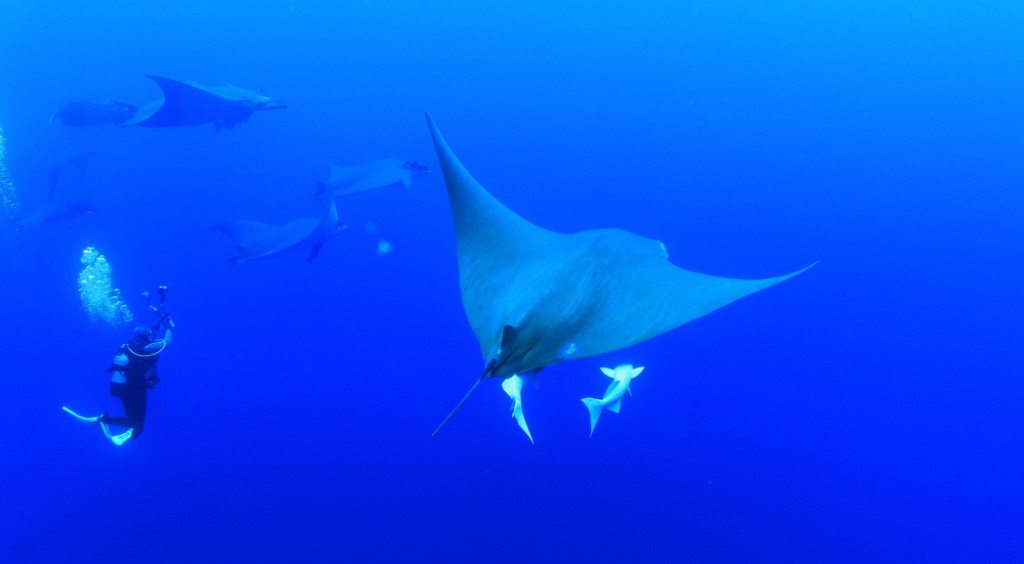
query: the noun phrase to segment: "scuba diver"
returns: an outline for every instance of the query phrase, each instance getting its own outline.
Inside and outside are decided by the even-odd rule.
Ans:
[[[94,417],[83,416],[62,405],[62,409],[80,421],[99,424],[105,436],[118,446],[141,435],[145,421],[148,391],[154,388],[160,381],[157,372],[157,363],[160,356],[171,342],[174,323],[165,306],[167,286],[160,286],[157,291],[159,296],[159,306],[152,304],[150,292],[142,292],[148,308],[158,316],[158,321],[151,327],[139,326],[135,328],[133,340],[121,345],[107,370],[110,374],[110,395],[121,400],[124,416],[112,416],[106,413]],[[111,427],[117,428],[112,432]]]

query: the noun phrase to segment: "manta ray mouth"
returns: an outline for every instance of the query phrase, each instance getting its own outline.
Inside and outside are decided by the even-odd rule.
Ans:
[[[543,366],[537,366],[535,362],[531,362],[527,364],[523,361],[529,361],[528,357],[528,352],[523,351],[518,354],[511,354],[493,359],[488,364],[480,378],[505,378],[516,375],[524,376],[531,375],[535,375],[543,369]]]

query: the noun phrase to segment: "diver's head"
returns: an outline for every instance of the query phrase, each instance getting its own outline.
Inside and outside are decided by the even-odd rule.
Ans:
[[[147,344],[152,340],[152,331],[150,328],[143,326],[136,326],[134,329],[134,340],[136,343]]]

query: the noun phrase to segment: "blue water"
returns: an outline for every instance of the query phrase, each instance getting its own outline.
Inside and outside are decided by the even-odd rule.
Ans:
[[[97,151],[85,178],[69,177],[61,189],[90,200],[100,214],[32,229],[0,228],[4,421],[0,428],[0,556],[13,562],[672,561],[1019,561],[1024,558],[1021,430],[1024,209],[1024,10],[1015,3],[771,2],[238,2],[6,0],[0,7],[0,124],[7,139],[7,165],[27,209],[46,202],[45,159],[79,151]],[[320,213],[308,196],[328,166],[395,157],[437,165],[422,114],[429,109],[461,160],[496,197],[533,222],[560,231],[616,226],[665,242],[675,265],[734,278],[772,276],[821,260],[810,272],[629,350],[550,367],[523,391],[535,446],[516,427],[497,381],[486,382],[437,438],[429,434],[478,375],[483,361],[460,302],[452,225],[441,174],[338,201],[348,230],[329,242],[311,267],[298,255],[232,266],[232,243],[207,226],[231,218],[278,222]],[[132,328],[90,323],[75,287],[81,250],[91,244],[105,253],[128,303],[146,320],[139,292],[166,283],[178,330],[161,363],[162,384],[152,392],[145,435],[119,449],[59,410],[64,403],[88,412],[114,408],[104,369]],[[160,97],[147,75],[263,89],[290,106],[218,133],[210,126],[162,129],[49,127],[49,114],[71,98],[113,98],[139,103]],[[618,415],[605,414],[592,439],[580,397],[599,394],[608,383],[597,368],[623,362],[647,366]],[[380,238],[394,245],[391,255],[376,256]]]

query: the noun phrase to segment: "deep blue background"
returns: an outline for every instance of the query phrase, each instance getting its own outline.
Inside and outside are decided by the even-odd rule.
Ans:
[[[0,557],[40,562],[217,562],[666,560],[757,561],[1007,561],[1024,559],[1021,430],[1024,207],[1024,10],[1015,2],[381,2],[6,1],[0,8],[0,125],[8,138],[8,164],[28,209],[44,203],[42,159],[87,149],[99,152],[86,179],[71,178],[63,190],[92,200],[103,213],[71,223],[0,232],[4,422],[0,427]],[[451,225],[441,175],[340,201],[341,215],[354,228],[331,241],[311,268],[297,255],[234,267],[231,244],[206,226],[233,217],[278,222],[318,212],[311,202],[286,205],[311,192],[329,160],[347,165],[390,156],[437,164],[421,115],[429,109],[462,161],[500,200],[539,225],[563,231],[616,225],[665,242],[676,265],[735,278],[775,275],[821,260],[809,273],[630,350],[549,368],[525,389],[526,411],[538,444],[530,446],[508,415],[508,401],[494,381],[484,385],[437,439],[428,434],[479,373],[482,360],[461,308]],[[87,412],[110,408],[104,366],[129,329],[91,325],[80,306],[75,283],[81,251],[97,245],[139,316],[138,291],[166,282],[180,330],[160,365],[164,382],[151,396],[146,435],[120,450],[58,410],[63,402]],[[69,97],[117,98],[138,104],[160,96],[146,74],[261,89],[291,105],[219,134],[210,126],[162,130],[49,127],[49,114]],[[591,440],[580,396],[599,394],[607,382],[597,368],[624,361],[648,366],[618,416],[605,415]],[[382,236],[395,245],[389,257],[373,253]]]

